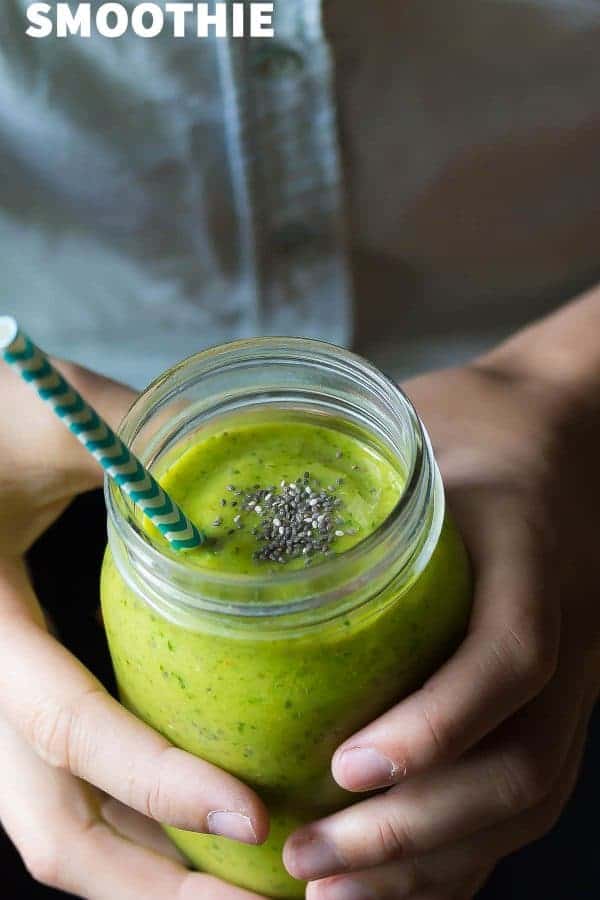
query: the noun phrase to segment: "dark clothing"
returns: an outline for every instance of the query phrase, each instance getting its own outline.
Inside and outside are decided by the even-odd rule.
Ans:
[[[105,641],[98,620],[98,576],[105,540],[105,514],[100,491],[77,500],[54,527],[36,544],[30,554],[30,566],[39,597],[57,626],[64,643],[114,692],[114,682]],[[577,788],[557,827],[542,840],[502,861],[478,900],[531,900],[538,897],[548,900],[594,900],[600,893],[600,856],[597,845],[598,830],[595,803],[600,801],[600,777],[597,764],[600,757],[600,708],[597,708],[591,727],[586,756]],[[35,884],[25,871],[16,851],[0,830],[0,863],[6,900],[58,900],[68,895]]]

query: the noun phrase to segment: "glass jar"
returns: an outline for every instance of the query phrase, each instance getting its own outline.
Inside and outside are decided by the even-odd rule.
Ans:
[[[271,835],[263,847],[245,846],[223,838],[167,829],[175,843],[194,866],[264,895],[281,898],[303,897],[305,887],[285,873],[281,860],[282,843],[295,827],[357,800],[337,786],[330,775],[331,754],[342,741],[422,683],[455,648],[465,631],[471,600],[469,565],[464,547],[445,511],[443,486],[427,435],[409,401],[397,386],[360,357],[330,345],[298,339],[269,338],[238,341],[192,356],[161,376],[138,399],[121,425],[120,436],[154,470],[214,424],[259,410],[263,416],[285,413],[322,422],[334,420],[350,432],[376,442],[405,474],[405,488],[393,511],[375,531],[345,553],[304,569],[260,576],[229,574],[188,564],[185,557],[153,543],[118,487],[106,482],[109,540],[102,577],[102,609],[110,649],[123,704],[176,745],[231,772],[257,789],[271,814]]]

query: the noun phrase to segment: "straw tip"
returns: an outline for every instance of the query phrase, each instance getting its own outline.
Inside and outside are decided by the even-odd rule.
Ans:
[[[0,350],[3,350],[9,347],[13,342],[17,336],[18,332],[18,325],[16,319],[11,316],[0,316]]]

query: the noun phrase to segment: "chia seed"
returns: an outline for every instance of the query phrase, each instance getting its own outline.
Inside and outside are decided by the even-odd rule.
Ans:
[[[257,540],[257,548],[253,555],[254,559],[279,563],[285,563],[300,556],[308,566],[316,554],[328,555],[336,538],[346,534],[338,527],[344,520],[337,518],[333,511],[338,512],[342,502],[340,498],[335,496],[335,487],[329,486],[325,490],[307,470],[303,476],[294,480],[281,480],[279,489],[272,486],[262,488],[256,486],[250,491],[242,492],[240,504],[243,509],[254,513],[259,524],[250,531]],[[240,529],[240,517],[236,516],[234,521]]]

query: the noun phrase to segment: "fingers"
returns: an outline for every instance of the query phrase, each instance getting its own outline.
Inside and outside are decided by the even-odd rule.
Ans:
[[[12,370],[0,364],[0,488],[2,499],[0,506],[0,552],[6,556],[21,556],[60,514],[75,495],[100,485],[103,478],[103,469],[54,414]],[[75,366],[59,364],[65,375],[112,424],[117,424],[135,396],[129,389]]]
[[[144,847],[181,864],[186,865],[185,861],[174,845],[168,838],[162,827],[154,821],[138,813],[132,809],[109,797],[101,795],[100,816],[114,831],[138,845]]]
[[[286,867],[294,877],[310,880],[333,874],[381,865],[396,859],[413,859],[516,814],[517,801],[512,796],[513,787],[505,788],[499,779],[506,779],[500,757],[492,761],[471,760],[411,780],[398,791],[393,790],[336,814],[298,832],[288,842],[284,855]]]
[[[113,429],[117,428],[138,394],[127,386],[80,366],[60,360],[54,363],[67,380],[80,392],[84,398]],[[68,461],[77,460],[82,473],[88,480],[86,487],[90,488],[102,484],[104,473],[96,460],[79,443],[72,435],[66,434],[69,448]],[[62,423],[57,423],[60,428]]]
[[[48,871],[42,869],[43,881],[93,900],[138,900],[142,897],[147,900],[204,900],[208,897],[223,900],[259,900],[257,895],[226,884],[208,875],[188,872],[184,866],[124,838],[105,825],[99,822],[82,834],[78,832],[65,834],[64,839],[71,844],[74,858],[60,859],[57,867],[55,859]]]
[[[478,510],[483,521],[489,520],[486,533],[479,536],[478,553],[478,574],[472,621],[468,636],[452,658],[418,691],[342,744],[333,757],[332,772],[337,782],[347,790],[360,791],[386,786],[459,756],[537,694],[554,672],[558,642],[558,605],[540,582],[539,569],[533,562],[539,554],[535,536],[511,509],[502,509],[499,502],[489,509],[483,504]]]
[[[306,893],[306,900],[404,900],[408,898],[412,900],[423,897],[471,897],[490,874],[490,870],[472,872],[473,861],[472,859],[468,882],[460,882],[448,879],[438,880],[434,873],[428,874],[424,863],[423,870],[414,863],[390,864],[373,869],[357,872],[350,876],[337,876],[309,883]]]
[[[22,614],[0,616],[0,653],[3,663],[0,673],[0,708],[10,722],[45,761],[84,779],[134,809],[161,822],[184,829],[223,835],[248,843],[261,843],[268,831],[267,813],[260,799],[237,779],[212,765],[174,747],[113,700],[90,673],[43,629]],[[4,563],[0,565],[0,607],[16,608],[20,600],[32,591],[22,568]]]
[[[538,805],[515,818],[496,827],[481,831],[466,839],[454,842],[443,848],[412,858],[383,864],[374,868],[356,871],[349,875],[338,875],[311,882],[307,890],[307,900],[403,900],[407,898],[414,900],[431,892],[450,890],[450,886],[461,885],[458,894],[451,892],[442,896],[470,897],[484,883],[498,860],[547,833],[554,825],[574,787],[584,749],[587,719],[585,714],[580,720],[559,778],[551,795]]]
[[[0,768],[11,773],[11,778],[0,781],[0,817],[9,835],[16,845],[33,877],[40,882],[90,900],[174,900],[206,900],[261,900],[257,895],[227,885],[209,876],[189,872],[180,864],[144,846],[137,845],[112,829],[99,815],[99,797],[94,791],[65,772],[47,767],[5,723],[0,723]]]
[[[583,705],[574,685],[566,678],[556,678],[539,697],[476,750],[454,763],[423,774],[374,797],[297,831],[288,841],[283,855],[286,866],[294,877],[312,880],[329,875],[383,864],[396,859],[418,857],[503,822],[513,820],[523,812],[537,806],[552,793],[568,754]],[[556,708],[566,707],[557,717]]]
[[[476,873],[465,883],[446,883],[434,886],[423,887],[420,878],[414,877],[408,872],[406,866],[392,865],[375,870],[362,872],[352,876],[338,876],[309,884],[306,893],[306,900],[409,900],[470,900],[490,876],[491,870]]]
[[[491,873],[485,873],[487,874],[465,884],[457,885],[447,885],[434,888],[429,888],[411,895],[410,900],[473,900],[477,896],[479,890],[485,882]]]
[[[74,385],[78,390],[107,422],[113,428],[117,427],[137,396],[137,392],[123,384],[78,365],[54,359],[54,363],[68,381]]]

